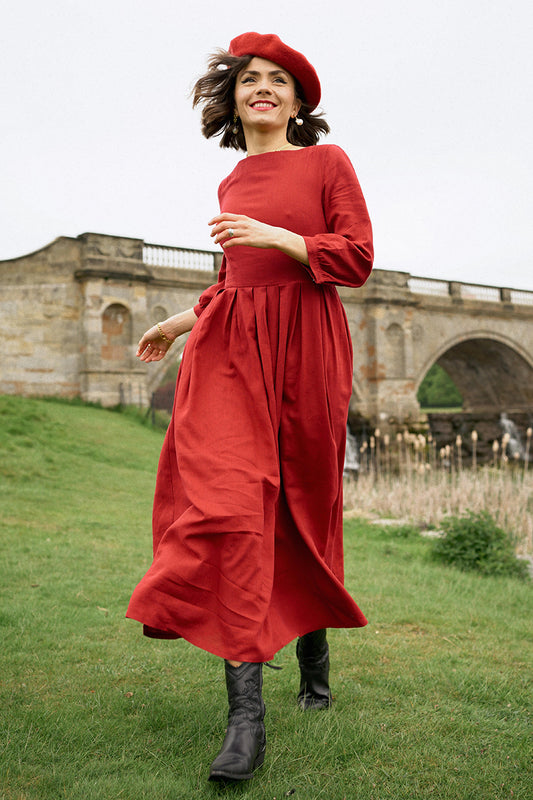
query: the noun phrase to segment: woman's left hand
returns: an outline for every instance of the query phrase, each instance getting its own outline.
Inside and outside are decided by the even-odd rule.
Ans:
[[[225,212],[214,217],[209,223],[212,227],[211,237],[225,249],[240,245],[266,249],[270,248],[277,249],[305,265],[309,265],[309,256],[304,238],[300,235],[280,227],[271,226],[246,216]]]
[[[274,227],[245,216],[226,212],[218,215],[208,222],[212,227],[211,235],[214,239],[215,243],[220,244],[225,248],[238,245],[243,245],[260,248],[275,248],[280,246],[280,235],[284,232],[281,228]]]

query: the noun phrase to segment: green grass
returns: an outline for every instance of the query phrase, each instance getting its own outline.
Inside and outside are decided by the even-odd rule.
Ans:
[[[346,582],[371,621],[367,629],[331,632],[333,709],[308,716],[296,709],[297,671],[292,644],[277,656],[283,672],[264,671],[268,748],[264,767],[248,785],[223,790],[206,782],[208,768],[222,741],[226,708],[221,661],[182,642],[158,642],[142,638],[139,624],[123,619],[130,592],[149,564],[151,499],[162,434],[129,416],[89,407],[0,396],[0,517],[2,526],[0,632],[0,799],[5,800],[187,800],[226,796],[246,799],[359,800],[532,798],[531,743],[532,583],[463,573],[430,560],[431,544],[409,529],[380,528],[356,519],[346,522]]]

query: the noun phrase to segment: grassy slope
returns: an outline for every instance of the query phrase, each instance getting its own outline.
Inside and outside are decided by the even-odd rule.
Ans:
[[[217,797],[220,791],[206,783],[207,769],[221,742],[226,705],[220,661],[182,642],[156,642],[143,639],[138,624],[123,619],[130,591],[150,562],[149,524],[155,469],[163,435],[123,416],[103,410],[0,396],[1,646],[0,798],[7,800],[141,800],[174,800]],[[371,621],[364,631],[331,631],[334,708],[326,714],[302,715],[294,705],[298,677],[291,644],[277,657],[285,670],[264,675],[269,747],[265,766],[251,784],[226,792],[244,798],[312,800],[432,798],[531,798],[531,743],[527,739],[531,705],[531,584],[462,574],[428,561],[428,542],[351,520],[346,526],[347,583]]]

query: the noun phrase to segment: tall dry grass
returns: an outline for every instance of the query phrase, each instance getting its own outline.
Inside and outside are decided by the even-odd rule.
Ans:
[[[378,429],[360,448],[360,467],[357,477],[345,478],[345,511],[350,515],[390,517],[409,521],[422,527],[437,527],[444,516],[461,514],[467,511],[488,511],[500,526],[510,534],[520,555],[533,555],[533,471],[529,468],[532,431],[529,427],[523,458],[509,456],[509,434],[493,442],[491,463],[479,468],[476,457],[477,433],[472,431],[472,465],[466,468],[461,437],[457,437],[455,443],[438,449],[432,438],[406,432],[391,440],[389,436],[381,436]]]

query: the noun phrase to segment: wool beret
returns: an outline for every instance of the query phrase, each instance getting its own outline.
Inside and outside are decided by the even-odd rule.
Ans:
[[[289,72],[300,84],[305,95],[305,100],[312,110],[319,104],[321,95],[321,88],[318,76],[314,68],[303,54],[289,47],[276,34],[261,34],[254,32],[247,32],[238,36],[231,41],[229,49],[230,54],[237,56],[249,55],[264,58],[277,64]]]

